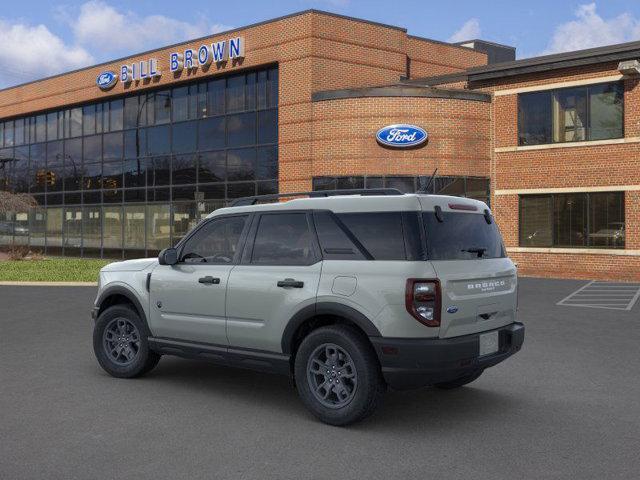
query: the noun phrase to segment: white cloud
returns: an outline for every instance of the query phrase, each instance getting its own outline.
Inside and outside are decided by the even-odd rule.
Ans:
[[[125,54],[187,40],[226,30],[231,27],[220,24],[212,24],[203,19],[193,22],[189,22],[178,20],[162,15],[140,16],[130,11],[124,12],[120,11],[100,0],[92,0],[82,5],[78,16],[69,22],[77,42],[101,53],[107,53],[116,52]]]
[[[453,43],[480,38],[481,34],[481,30],[479,20],[475,18],[472,18],[465,22],[460,29],[459,29],[447,40],[452,43]]]
[[[596,2],[579,6],[575,13],[576,19],[557,26],[551,39],[546,49],[542,54],[547,54],[584,49],[594,47],[631,41],[640,39],[640,20],[628,13],[624,13],[615,17],[607,19],[602,18],[597,12]]]
[[[93,56],[83,47],[76,45],[69,45],[43,25],[32,26],[22,23],[12,23],[0,20],[0,75],[0,87],[21,83],[31,80],[78,68],[90,64],[94,61]]]

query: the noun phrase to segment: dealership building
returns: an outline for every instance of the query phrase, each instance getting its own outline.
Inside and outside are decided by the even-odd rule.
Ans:
[[[120,258],[149,256],[176,242],[206,214],[241,196],[314,190],[391,187],[410,192],[426,188],[429,192],[470,197],[489,202],[503,235],[506,249],[524,275],[640,280],[640,62],[640,42],[518,60],[512,47],[475,39],[457,45],[410,35],[405,29],[313,10],[303,12],[0,90],[0,189],[32,195],[38,205],[27,211],[0,214],[0,245],[29,245],[50,255]],[[398,123],[425,134],[423,141],[411,148],[380,137],[379,132]]]

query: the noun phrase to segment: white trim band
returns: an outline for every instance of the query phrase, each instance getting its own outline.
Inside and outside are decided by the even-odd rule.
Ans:
[[[612,185],[610,186],[576,187],[566,187],[527,189],[502,189],[493,191],[495,196],[502,195],[515,195],[564,193],[579,193],[602,192],[638,191],[640,191],[640,185]]]
[[[636,256],[640,257],[640,250],[610,249],[571,248],[560,248],[554,247],[550,248],[540,247],[506,247],[508,253],[536,253],[559,254],[600,255],[627,256]]]
[[[543,91],[554,89],[595,84],[609,82],[619,81],[623,79],[625,75],[619,74],[607,76],[583,79],[571,81],[550,83],[551,84],[538,85],[502,90],[498,90],[493,93],[494,96],[500,96],[511,95],[521,93]]]
[[[514,152],[563,148],[590,147],[597,146],[621,144],[640,143],[640,137],[627,137],[615,139],[572,142],[556,143],[536,145],[498,147],[493,150],[497,153]]]

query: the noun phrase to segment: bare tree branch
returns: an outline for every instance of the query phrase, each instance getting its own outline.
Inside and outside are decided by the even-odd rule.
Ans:
[[[27,212],[32,208],[37,206],[37,201],[30,194],[18,193],[18,194],[5,191],[0,191],[0,214],[11,212]]]

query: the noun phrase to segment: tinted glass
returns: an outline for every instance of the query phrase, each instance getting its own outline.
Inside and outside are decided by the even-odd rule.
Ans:
[[[551,143],[551,93],[547,91],[545,92],[540,92],[520,94],[518,98],[519,103],[518,118],[519,145],[529,145]]]
[[[559,195],[555,197],[554,204],[554,245],[562,247],[581,247],[586,246],[587,238],[587,199],[586,194],[579,194]]]
[[[215,117],[204,119],[199,121],[198,130],[198,150],[211,150],[224,148],[226,143],[225,132],[225,117]]]
[[[375,260],[404,260],[407,258],[404,242],[401,213],[397,212],[376,212],[372,213],[352,213],[338,214],[337,216]]]
[[[227,116],[227,145],[230,147],[237,147],[255,144],[256,140],[256,117],[255,113],[244,113],[240,114]]]
[[[313,263],[314,255],[312,244],[312,238],[308,223],[306,213],[287,213],[285,214],[269,214],[261,216],[256,235],[252,255],[251,263],[256,264],[281,265],[307,265]]]
[[[199,183],[206,183],[224,181],[226,177],[226,155],[224,151],[220,152],[211,152],[203,153],[198,156],[198,178]]]
[[[232,263],[238,251],[239,241],[248,216],[235,216],[227,218],[214,220],[210,221],[195,233],[185,244],[181,253],[181,261],[188,263],[212,263],[225,264]]]
[[[255,180],[256,165],[256,150],[253,148],[249,148],[245,149],[233,150],[228,151],[227,159],[227,163],[228,181]]]
[[[363,260],[365,257],[343,229],[335,219],[334,215],[328,212],[314,212],[314,220],[316,229],[320,243],[323,259],[330,260]]]
[[[196,151],[197,129],[197,122],[192,121],[190,122],[184,122],[172,125],[172,149],[174,153],[186,153]]]
[[[169,126],[148,127],[147,131],[148,153],[151,155],[170,153],[170,141],[171,139]]]
[[[114,159],[118,159],[122,158],[123,154],[123,136],[121,132],[117,133],[104,134],[103,138],[103,158],[106,160]]]
[[[552,245],[553,200],[551,196],[522,196],[520,199],[520,246],[544,247]]]
[[[593,140],[613,138],[619,138],[623,136],[623,87],[621,83],[614,83],[594,86],[589,88],[590,96],[590,139]]]
[[[616,192],[608,193],[597,193],[589,195],[589,223],[588,242],[591,247],[616,248],[624,248],[625,244],[625,225],[624,202],[624,193]]]
[[[438,221],[434,212],[424,212],[423,217],[427,243],[427,254],[429,260],[468,260],[506,257],[501,236],[495,222],[487,223],[483,214],[474,213],[442,212],[443,222]]]
[[[583,141],[587,139],[588,114],[587,105],[587,87],[573,88],[564,89],[554,92],[552,99],[553,122],[553,142],[566,142]]]
[[[258,112],[258,130],[257,128],[258,135],[257,144],[271,143],[277,143],[277,110],[273,109]]]
[[[172,166],[172,184],[196,184],[196,156],[192,154],[190,155],[178,155],[173,157]]]

